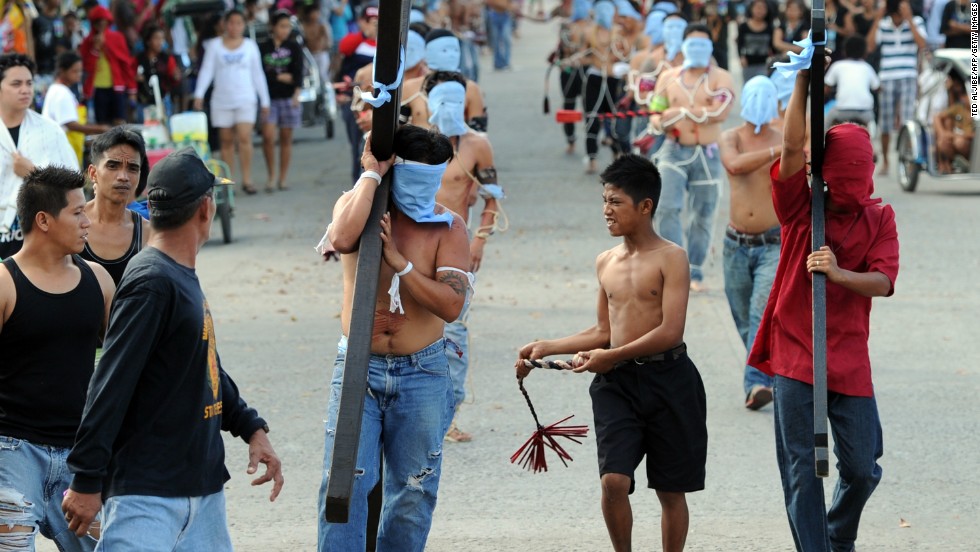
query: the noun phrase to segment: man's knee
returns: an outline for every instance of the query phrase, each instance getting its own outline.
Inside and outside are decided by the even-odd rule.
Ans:
[[[686,497],[685,493],[679,492],[671,492],[661,491],[657,490],[656,493],[663,509],[666,510],[672,510],[680,508],[686,508]]]
[[[607,473],[602,475],[601,482],[602,496],[604,500],[622,500],[628,498],[632,484],[632,478],[623,474]]]

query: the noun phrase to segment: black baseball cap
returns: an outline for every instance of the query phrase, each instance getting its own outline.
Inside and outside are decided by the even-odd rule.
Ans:
[[[225,179],[218,177],[211,172],[192,147],[186,147],[168,155],[155,164],[149,173],[147,198],[151,207],[168,210],[183,207],[198,199],[218,184],[224,183]]]

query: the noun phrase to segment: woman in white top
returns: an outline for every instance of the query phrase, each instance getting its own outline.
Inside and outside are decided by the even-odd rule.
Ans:
[[[225,15],[223,36],[205,45],[205,52],[194,94],[194,108],[201,111],[205,93],[213,81],[210,116],[212,125],[219,130],[221,145],[221,156],[231,169],[234,147],[237,142],[241,171],[241,181],[244,192],[253,195],[256,191],[251,182],[252,134],[256,120],[256,109],[261,105],[261,116],[263,120],[267,117],[270,103],[267,82],[263,71],[259,49],[255,42],[244,37],[245,19],[241,12],[233,10]]]

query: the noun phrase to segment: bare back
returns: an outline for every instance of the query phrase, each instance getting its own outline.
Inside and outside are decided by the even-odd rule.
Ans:
[[[659,237],[653,246],[645,250],[628,251],[623,244],[601,254],[597,260],[597,270],[600,287],[600,315],[604,296],[609,324],[610,348],[619,347],[637,340],[665,323],[684,325],[689,291],[689,267],[684,249]],[[680,343],[669,344],[665,350]]]

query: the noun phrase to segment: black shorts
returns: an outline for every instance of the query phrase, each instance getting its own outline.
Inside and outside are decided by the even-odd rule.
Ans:
[[[590,387],[596,432],[600,476],[609,473],[623,474],[631,478],[631,494],[635,487],[634,472],[645,454],[647,458],[648,488],[667,492],[692,492],[704,489],[707,440],[705,391],[699,372],[685,352],[679,358],[640,365],[633,363],[596,376]]]
[[[93,95],[93,100],[96,122],[100,124],[113,124],[117,120],[127,121],[128,117],[128,109],[129,105],[127,93],[116,91],[112,89],[96,88]]]

